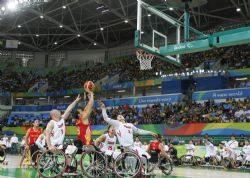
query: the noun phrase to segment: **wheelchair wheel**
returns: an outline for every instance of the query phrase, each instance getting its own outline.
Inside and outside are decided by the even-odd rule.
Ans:
[[[201,157],[197,156],[193,156],[192,158],[193,166],[199,166],[203,163],[203,159]]]
[[[160,158],[159,163],[159,167],[163,174],[165,175],[169,175],[171,174],[173,169],[172,165],[172,161],[170,159]]]
[[[191,160],[191,155],[189,159],[188,157],[190,156],[186,155],[184,155],[180,157],[180,159],[181,165],[185,165],[190,164]]]
[[[106,175],[106,160],[104,156],[99,152],[92,150],[87,150],[89,151],[84,151],[81,157],[80,162],[81,169],[82,171],[84,176],[92,178],[96,177],[97,178],[104,178]]]
[[[209,162],[210,165],[214,166],[218,166],[219,165],[219,161],[215,156],[211,156],[213,157],[210,157]]]
[[[37,167],[37,163],[39,158],[43,152],[41,150],[37,150],[36,153],[35,151],[31,157],[31,164],[34,169],[38,168]],[[35,160],[35,162],[32,161]]]
[[[0,149],[0,163],[3,163],[5,161],[6,155],[6,154],[4,149]]]
[[[64,153],[60,150],[53,151],[48,150],[48,151],[43,152],[40,156],[37,163],[37,169],[40,176],[46,178],[54,178],[59,177],[62,175],[66,168],[66,157]]]
[[[224,168],[234,168],[234,164],[235,165],[233,160],[229,158],[223,158],[221,162],[221,163]]]
[[[119,155],[118,156],[114,162],[114,171],[117,176],[121,178],[128,177],[134,177],[138,176],[141,172],[142,167],[142,163],[140,158],[136,153],[127,151],[129,152],[124,152]]]

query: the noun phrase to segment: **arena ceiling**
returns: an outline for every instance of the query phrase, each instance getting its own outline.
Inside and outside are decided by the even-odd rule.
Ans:
[[[10,13],[0,16],[0,39],[14,39],[20,41],[19,49],[23,50],[46,51],[72,49],[108,48],[120,45],[133,40],[136,27],[137,0],[49,0],[48,2],[38,6],[31,7],[24,9]],[[250,17],[250,0],[207,0],[206,4],[199,7],[190,8],[191,17],[189,22],[196,28],[202,30],[208,29],[222,23],[239,23],[248,22]],[[144,1],[153,5],[163,4],[166,13],[178,19],[183,16],[183,10],[176,8],[169,10],[171,0],[146,0]],[[0,0],[0,11],[5,1]],[[235,10],[240,7],[240,12]]]

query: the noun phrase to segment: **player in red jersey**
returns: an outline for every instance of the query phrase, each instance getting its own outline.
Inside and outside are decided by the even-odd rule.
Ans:
[[[75,116],[77,118],[77,122],[76,125],[78,129],[78,134],[77,138],[74,143],[77,147],[79,151],[80,152],[81,152],[82,146],[85,145],[91,145],[92,143],[92,131],[89,119],[90,114],[91,114],[94,102],[94,95],[92,91],[88,90],[86,90],[88,94],[88,98],[89,100],[87,104],[84,109],[80,107],[77,110]]]
[[[161,142],[162,137],[163,136],[159,135],[157,136],[157,140],[152,141],[149,146],[148,149],[148,151],[151,155],[152,152],[158,152],[156,153],[160,154],[160,156],[164,158],[169,159],[169,157],[167,153],[165,152],[164,147],[164,146]]]
[[[34,152],[38,150],[38,148],[36,144],[35,143],[38,138],[43,131],[40,127],[39,129],[39,120],[35,120],[33,123],[33,127],[29,128],[27,132],[25,137],[25,141],[26,149],[30,149],[31,154],[32,156]],[[33,159],[32,161],[34,161]]]

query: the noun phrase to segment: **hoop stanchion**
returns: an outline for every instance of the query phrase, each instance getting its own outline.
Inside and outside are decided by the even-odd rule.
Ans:
[[[140,70],[151,70],[152,68],[151,63],[155,56],[152,54],[148,53],[143,50],[137,50],[136,53],[137,58],[140,62]]]

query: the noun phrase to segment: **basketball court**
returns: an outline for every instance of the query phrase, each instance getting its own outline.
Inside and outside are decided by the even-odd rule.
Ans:
[[[219,170],[200,168],[196,168],[178,167],[174,167],[173,170],[172,174],[169,176],[165,176],[158,172],[157,170],[155,173],[157,178],[162,178],[166,177],[171,178],[201,178],[201,177],[205,178],[209,178],[214,177],[214,178],[218,177],[223,178],[234,178],[238,177],[243,178],[249,178],[249,172],[230,171],[224,170]],[[34,178],[38,176],[37,171],[32,168],[20,168],[19,165],[21,157],[22,156],[13,156],[7,155],[7,157],[8,165],[1,165],[0,170],[0,177],[3,178],[12,178],[16,177],[29,178]],[[73,176],[71,177],[75,177],[77,176]],[[66,176],[69,177],[71,176]]]

